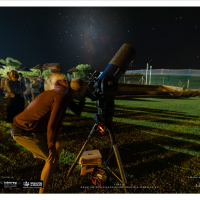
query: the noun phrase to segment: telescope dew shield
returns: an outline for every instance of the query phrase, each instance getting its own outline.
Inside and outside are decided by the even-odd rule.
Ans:
[[[124,43],[112,59],[104,71],[99,78],[99,82],[98,80],[99,84],[105,76],[110,75],[114,76],[118,81],[121,76],[123,74],[124,74],[129,67],[129,66],[132,62],[134,58],[135,58],[137,54],[135,49],[129,44]]]

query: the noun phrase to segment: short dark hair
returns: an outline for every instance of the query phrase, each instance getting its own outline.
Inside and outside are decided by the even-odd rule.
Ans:
[[[22,76],[22,73],[18,73],[18,74]]]

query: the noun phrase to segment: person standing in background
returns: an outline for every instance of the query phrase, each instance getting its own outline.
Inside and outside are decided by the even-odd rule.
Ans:
[[[25,108],[27,108],[27,107],[32,100],[32,94],[31,90],[30,85],[27,81],[25,84],[26,90],[24,93],[25,99]]]
[[[25,85],[26,81],[27,80],[23,77],[22,73],[19,73],[19,78],[17,79]]]
[[[9,80],[5,81],[5,89],[7,93],[6,95],[7,99],[7,122],[11,123],[11,126],[13,122],[13,118],[19,113],[24,111],[24,98],[22,99],[21,93],[23,93],[26,89],[22,82],[18,81],[19,76],[17,72],[18,71],[12,70],[8,73],[8,76]]]
[[[30,85],[31,89],[32,87],[33,99],[34,99],[40,94],[39,87],[40,89],[40,85],[38,80],[33,79],[32,83]]]
[[[41,94],[43,91],[44,93],[44,81],[45,81],[41,75],[39,80],[40,86],[39,90]]]
[[[0,84],[1,82],[0,89],[0,111],[2,119],[5,120],[4,107],[4,105],[3,98],[6,92],[5,89],[5,83],[8,79],[8,73],[10,72],[7,72],[7,77],[1,77]]]
[[[2,90],[0,88],[0,109],[1,117],[4,121],[4,106],[2,94]]]
[[[2,92],[2,98],[6,92],[5,89],[5,84],[6,80],[10,79],[8,77],[9,72],[7,72],[7,77],[5,77],[1,78],[1,86],[0,87],[2,88],[0,88]]]
[[[24,87],[26,82],[25,76],[24,78],[22,74],[23,73],[18,73],[19,75],[18,82],[19,80],[22,84],[23,82]],[[24,103],[24,109],[26,106],[25,96],[24,92],[22,93],[21,94],[21,98]]]
[[[1,89],[1,84],[0,87],[0,108],[1,118],[4,119],[4,109],[3,96],[3,91]],[[1,74],[0,76],[0,83],[1,81]]]
[[[2,88],[1,85],[1,80],[2,78],[0,74],[0,95],[3,97],[3,91],[1,89]]]

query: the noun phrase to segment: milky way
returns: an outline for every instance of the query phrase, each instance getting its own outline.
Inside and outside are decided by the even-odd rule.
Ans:
[[[130,69],[145,69],[147,61],[155,69],[165,68],[168,69],[199,69],[200,63],[200,49],[198,44],[200,40],[200,7],[173,7],[82,7],[6,7],[0,7],[0,38],[1,50],[0,59],[4,59],[7,57],[12,57],[22,62],[22,66],[30,68],[38,64],[43,64],[53,62],[60,62],[65,72],[70,68],[75,67],[79,64],[89,64],[95,69],[102,71],[107,65],[122,44],[127,43],[131,44],[136,50],[138,54]]]

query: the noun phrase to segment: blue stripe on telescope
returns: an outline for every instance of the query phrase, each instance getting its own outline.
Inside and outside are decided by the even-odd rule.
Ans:
[[[117,77],[120,77],[121,76],[123,72],[122,71],[119,67],[119,66],[113,64],[109,64],[99,78],[99,82],[100,81],[107,75],[112,75],[117,78],[118,79]]]
[[[115,77],[118,81],[122,74],[124,74],[129,67],[129,65],[130,65],[137,54],[134,48],[129,44],[123,44],[121,47],[112,59],[104,71],[100,76],[98,82],[100,84],[103,78],[108,75],[111,75]]]

